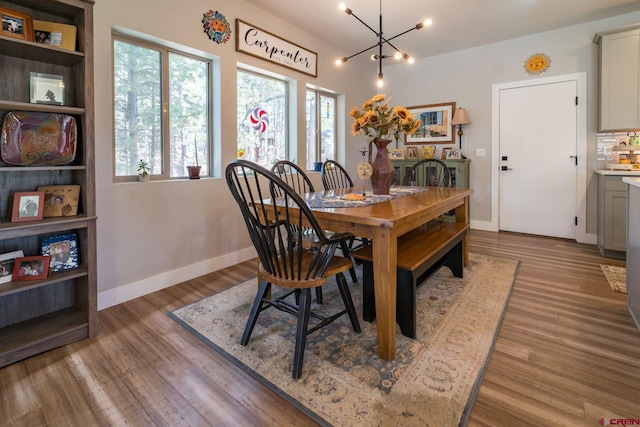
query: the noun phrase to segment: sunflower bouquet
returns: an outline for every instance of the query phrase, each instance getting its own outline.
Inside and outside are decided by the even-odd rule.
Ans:
[[[355,136],[363,133],[371,138],[383,138],[388,135],[393,134],[396,139],[401,132],[410,135],[420,128],[422,122],[414,118],[408,109],[402,106],[388,107],[389,99],[383,94],[377,94],[362,104],[362,112],[355,105],[348,115],[354,119],[352,126],[352,134]]]

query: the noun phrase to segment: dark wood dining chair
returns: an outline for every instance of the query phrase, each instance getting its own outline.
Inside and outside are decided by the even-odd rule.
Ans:
[[[236,160],[227,166],[225,175],[228,186],[242,213],[246,226],[259,258],[258,274],[259,286],[240,343],[246,346],[262,311],[274,308],[293,315],[297,317],[294,357],[292,375],[294,379],[300,379],[308,335],[347,314],[355,332],[360,333],[361,329],[350,292],[344,275],[352,266],[351,260],[335,254],[345,236],[337,233],[328,238],[318,223],[311,210],[294,190],[274,173],[254,163],[243,160]],[[331,315],[323,316],[311,310],[311,289],[324,286],[334,275],[345,309]],[[302,238],[303,229],[300,224],[313,229],[321,244],[313,251],[307,251],[303,245],[297,244]],[[271,289],[273,285],[287,289],[284,296],[271,297]]]
[[[333,160],[328,160],[323,163],[321,173],[321,177],[325,190],[329,190],[353,187],[354,185],[353,181],[348,173],[341,164]]]
[[[323,163],[321,174],[323,185],[326,190],[330,190],[353,187],[354,185],[353,181],[344,167],[339,163],[333,160],[328,160]],[[356,250],[371,243],[369,239],[358,237],[353,237],[349,244],[349,248],[351,251]],[[356,263],[360,262],[356,259]]]
[[[287,160],[279,160],[272,166],[271,171],[273,172],[294,190],[298,194],[302,196],[306,193],[315,192],[314,186],[308,176],[299,166],[292,162]],[[305,243],[315,247],[319,242],[312,229],[306,228],[303,234]],[[344,256],[350,258],[350,247],[354,237],[348,233],[340,246]],[[354,284],[358,281],[354,267],[350,271],[351,278]],[[322,302],[321,292],[318,292],[318,303]],[[329,236],[335,233],[325,230],[325,234]],[[275,190],[278,191],[277,187]]]
[[[450,172],[449,169],[445,163],[436,159],[424,159],[414,164],[406,173],[403,182],[403,186],[415,186],[438,187],[449,187],[451,182]]]

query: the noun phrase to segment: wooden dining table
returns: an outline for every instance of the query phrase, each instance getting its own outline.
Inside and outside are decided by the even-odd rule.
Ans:
[[[469,224],[469,197],[474,190],[466,188],[445,188],[429,187],[424,191],[361,207],[352,207],[312,208],[314,215],[322,228],[336,232],[349,232],[356,236],[372,239],[372,245],[375,301],[376,309],[378,355],[389,362],[395,358],[396,326],[396,289],[397,243],[398,237],[450,211],[455,209],[455,221]],[[304,197],[311,206],[313,199],[333,197],[340,197],[345,194],[362,192],[362,188],[348,188],[308,193]],[[463,242],[464,266],[468,263],[467,237]]]

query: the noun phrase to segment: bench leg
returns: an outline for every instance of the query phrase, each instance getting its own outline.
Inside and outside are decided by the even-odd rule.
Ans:
[[[416,335],[416,283],[412,273],[406,270],[398,269],[397,276],[397,297],[396,320],[404,336],[414,339]]]
[[[446,258],[444,265],[450,268],[454,277],[461,278],[463,277],[463,245],[461,240],[447,253]]]
[[[362,262],[363,268],[363,319],[368,322],[373,322],[376,316],[375,309],[375,299],[373,275],[373,267],[372,262],[364,261]]]

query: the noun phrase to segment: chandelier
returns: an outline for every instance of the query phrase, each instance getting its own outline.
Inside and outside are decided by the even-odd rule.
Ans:
[[[380,4],[379,27],[378,31],[375,30],[361,19],[353,13],[354,12],[343,3],[339,3],[339,8],[356,19],[374,33],[378,37],[378,41],[373,45],[362,50],[350,56],[336,60],[336,65],[340,65],[346,62],[350,59],[373,48],[378,47],[378,53],[370,55],[373,61],[379,61],[378,79],[377,82],[378,87],[382,87],[384,84],[382,69],[382,60],[388,58],[392,58],[396,60],[405,60],[412,65],[414,59],[405,52],[398,49],[391,41],[401,36],[414,30],[418,30],[424,27],[432,24],[432,20],[428,19],[392,37],[387,38],[383,37],[382,24],[382,0],[380,0]],[[392,55],[385,55],[382,51],[385,44],[391,47],[396,52]]]

